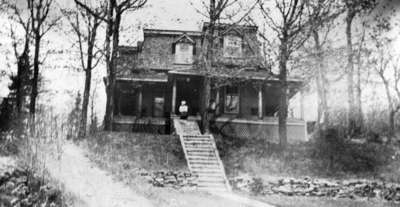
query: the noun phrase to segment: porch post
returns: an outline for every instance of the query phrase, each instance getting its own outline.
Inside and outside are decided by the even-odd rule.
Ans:
[[[300,91],[300,117],[303,121],[304,119],[304,93],[302,88]]]
[[[172,102],[171,106],[172,108],[171,110],[172,114],[176,114],[176,110],[175,112],[176,106],[176,101],[177,85],[175,77],[173,80],[172,95]]]
[[[215,103],[216,105],[216,109],[219,110],[220,105],[219,107],[220,99],[220,88],[217,88],[216,91],[216,99]],[[217,112],[219,112],[218,110]]]
[[[143,95],[142,90],[144,89],[140,88],[139,90],[138,99],[138,108],[137,106],[138,110],[137,108],[138,116],[141,117],[142,115],[142,109]]]
[[[263,90],[261,83],[258,88],[258,116],[261,120],[263,117],[263,99],[262,88]]]

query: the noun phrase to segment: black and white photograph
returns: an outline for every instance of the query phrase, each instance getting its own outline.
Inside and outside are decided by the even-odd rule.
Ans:
[[[0,207],[391,207],[400,206],[400,0],[0,0]]]

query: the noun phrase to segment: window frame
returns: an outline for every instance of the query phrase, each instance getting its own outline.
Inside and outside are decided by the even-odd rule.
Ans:
[[[240,87],[238,86],[227,86],[225,87],[224,88],[224,113],[229,114],[239,114],[240,112],[240,105],[241,107],[240,100]],[[235,93],[234,94],[235,95],[230,95],[231,97],[236,96],[238,97],[237,110],[233,111],[228,111],[227,109],[227,105],[228,89],[229,87],[233,88],[231,87],[237,88],[237,93]],[[234,93],[231,93],[229,94],[233,94]]]
[[[243,37],[242,37],[238,35],[230,34],[228,34],[223,36],[223,57],[230,58],[242,58],[243,56]],[[231,42],[229,38],[239,38],[234,41],[236,41],[240,40],[240,42],[239,46],[233,47],[232,45],[228,46],[229,43]],[[232,55],[227,52],[228,48],[236,48],[239,50],[238,55]]]
[[[174,57],[174,64],[185,65],[192,65],[194,62],[194,56],[193,52],[195,45],[191,43],[185,42],[176,42],[178,43],[174,43],[174,53],[173,51]],[[187,61],[177,61],[179,60],[178,55],[183,54],[181,49],[181,45],[187,45],[188,47],[186,52],[188,53],[183,55],[185,55],[186,56],[182,59],[187,59],[190,55],[190,60],[186,62]]]

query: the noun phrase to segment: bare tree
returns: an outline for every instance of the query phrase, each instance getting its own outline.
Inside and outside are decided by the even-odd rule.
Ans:
[[[32,88],[30,100],[30,114],[34,121],[34,117],[36,109],[36,102],[38,94],[39,70],[41,62],[40,59],[40,50],[43,37],[55,26],[59,19],[60,18],[53,18],[49,17],[49,13],[52,8],[53,0],[27,0],[27,7],[31,21],[32,36],[34,45],[33,68]]]
[[[385,49],[383,45],[379,45],[377,48],[377,56],[370,61],[375,65],[375,70],[382,82],[384,86],[387,100],[388,104],[388,114],[389,130],[390,128],[389,134],[391,138],[394,135],[395,129],[395,115],[399,112],[400,108],[400,69],[399,65],[400,61],[400,57],[395,57],[389,53],[389,51]]]
[[[28,96],[30,91],[29,88],[30,83],[29,83],[31,68],[29,52],[30,54],[30,40],[32,32],[31,27],[31,17],[24,18],[21,10],[16,3],[4,2],[3,4],[11,14],[11,19],[15,22],[22,27],[24,34],[22,38],[18,37],[16,33],[13,25],[11,25],[10,32],[10,36],[12,40],[12,46],[17,63],[17,74],[15,78],[16,102],[16,108],[18,116],[22,119],[21,114],[26,103],[25,97]],[[21,44],[23,46],[21,50],[18,49]]]
[[[101,19],[105,17],[105,5],[101,5],[96,8],[91,8],[95,15],[93,15],[86,10],[77,5],[76,11],[70,12],[63,10],[64,15],[67,19],[71,26],[73,32],[76,36],[80,59],[81,67],[85,74],[85,78],[84,89],[81,113],[79,127],[78,138],[83,138],[86,136],[87,120],[88,109],[90,92],[91,88],[91,84],[92,70],[97,66],[101,59],[102,50],[96,48],[98,29],[100,26],[102,21]]]
[[[230,0],[210,0],[208,9],[209,24],[203,42],[202,48],[202,52],[200,55],[200,64],[206,71],[210,73],[213,69],[211,61],[212,61],[214,53],[215,33],[217,23],[220,18],[222,13],[226,8]],[[202,105],[205,106],[208,106],[210,99],[211,84],[211,80],[209,76],[205,75],[203,83],[203,91],[202,93],[203,97],[203,101]],[[201,115],[202,119],[201,125],[205,133],[209,133],[209,120],[207,111],[205,107],[202,108]]]
[[[279,133],[280,145],[283,150],[287,144],[287,127],[288,105],[288,83],[287,79],[288,73],[288,62],[293,52],[300,48],[309,37],[311,29],[311,26],[309,16],[311,15],[310,11],[306,9],[306,1],[300,0],[283,0],[285,1],[275,0],[273,4],[277,10],[277,16],[274,16],[270,9],[266,5],[267,1],[259,0],[259,7],[266,24],[274,31],[279,41],[278,55],[279,63],[279,78],[280,88],[279,109],[278,113],[279,119]]]
[[[315,60],[316,76],[315,74],[318,98],[317,129],[320,136],[322,135],[321,132],[325,129],[329,119],[329,113],[327,97],[328,97],[329,86],[329,82],[326,74],[327,72],[326,70],[324,48],[327,41],[328,36],[332,30],[332,26],[333,22],[343,11],[340,4],[338,2],[329,0],[316,0],[307,2],[307,8],[314,11],[310,18],[310,22],[313,26],[312,27],[312,38],[314,42],[314,48],[312,51]]]
[[[369,62],[373,67],[375,71],[378,75],[385,88],[385,92],[388,104],[388,110],[389,134],[391,138],[394,135],[395,131],[395,118],[397,114],[400,110],[400,77],[400,56],[394,54],[393,50],[390,46],[393,41],[390,37],[386,36],[385,33],[391,30],[391,25],[389,19],[384,17],[380,17],[375,19],[376,23],[372,29],[370,33],[370,37],[374,46],[372,50],[372,54],[370,55]]]
[[[121,19],[123,14],[128,11],[134,11],[139,9],[143,7],[147,2],[147,0],[107,0],[107,6],[106,13],[105,17],[100,17],[107,25],[106,27],[105,50],[105,58],[107,69],[107,77],[105,81],[106,85],[107,102],[106,103],[106,111],[104,121],[104,130],[112,130],[113,111],[114,105],[114,95],[116,72],[115,62],[117,57],[118,50],[120,29],[121,23]],[[87,4],[83,3],[79,0],[74,0],[77,4],[88,11],[92,16],[100,16],[90,8]]]
[[[219,57],[217,54],[219,49],[217,41],[221,38],[221,32],[217,31],[221,28],[219,24],[221,20],[226,20],[232,22],[226,26],[225,30],[232,28],[244,20],[254,8],[256,4],[245,9],[241,5],[239,0],[211,0],[202,2],[205,12],[198,10],[198,12],[207,18],[208,22],[206,25],[206,29],[202,43],[202,46],[200,56],[198,63],[199,69],[203,76],[202,99],[201,120],[201,128],[204,133],[209,133],[210,128],[209,124],[210,122],[207,111],[210,101],[212,80],[215,80],[213,84],[218,88],[218,85],[223,85],[230,80],[219,80],[224,83],[216,83],[218,78],[212,78],[221,74],[225,74],[231,72],[230,76],[233,77],[238,71],[232,69],[228,71],[224,70],[224,64],[220,62]],[[232,9],[228,15],[228,8],[232,8],[236,6],[240,7],[237,9]]]
[[[346,32],[347,64],[346,69],[347,77],[348,109],[347,113],[348,129],[348,133],[350,136],[357,132],[357,134],[360,130],[360,127],[357,122],[357,120],[361,120],[363,118],[356,118],[363,115],[358,113],[359,109],[361,109],[361,105],[356,105],[354,93],[354,54],[352,36],[352,25],[353,21],[356,16],[365,12],[371,11],[377,5],[376,0],[343,0],[347,14],[345,19],[346,25]],[[362,103],[360,101],[356,103]]]

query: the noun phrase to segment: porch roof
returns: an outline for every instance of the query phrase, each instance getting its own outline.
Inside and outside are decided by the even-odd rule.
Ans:
[[[116,80],[120,81],[124,81],[141,82],[168,82],[168,75],[164,73],[149,73],[143,74],[139,73],[137,74],[133,74],[130,76],[121,77],[117,77]]]
[[[274,75],[267,71],[257,71],[249,70],[229,71],[227,70],[223,72],[216,74],[212,74],[210,75],[214,77],[225,78],[235,78],[247,80],[252,80],[271,81],[279,81],[279,78],[275,75]],[[203,73],[197,70],[193,69],[185,69],[183,70],[174,70],[168,71],[169,74],[184,75],[188,75],[201,76],[205,75]],[[288,78],[288,82],[296,83],[300,83],[303,81],[302,80],[294,78]]]

